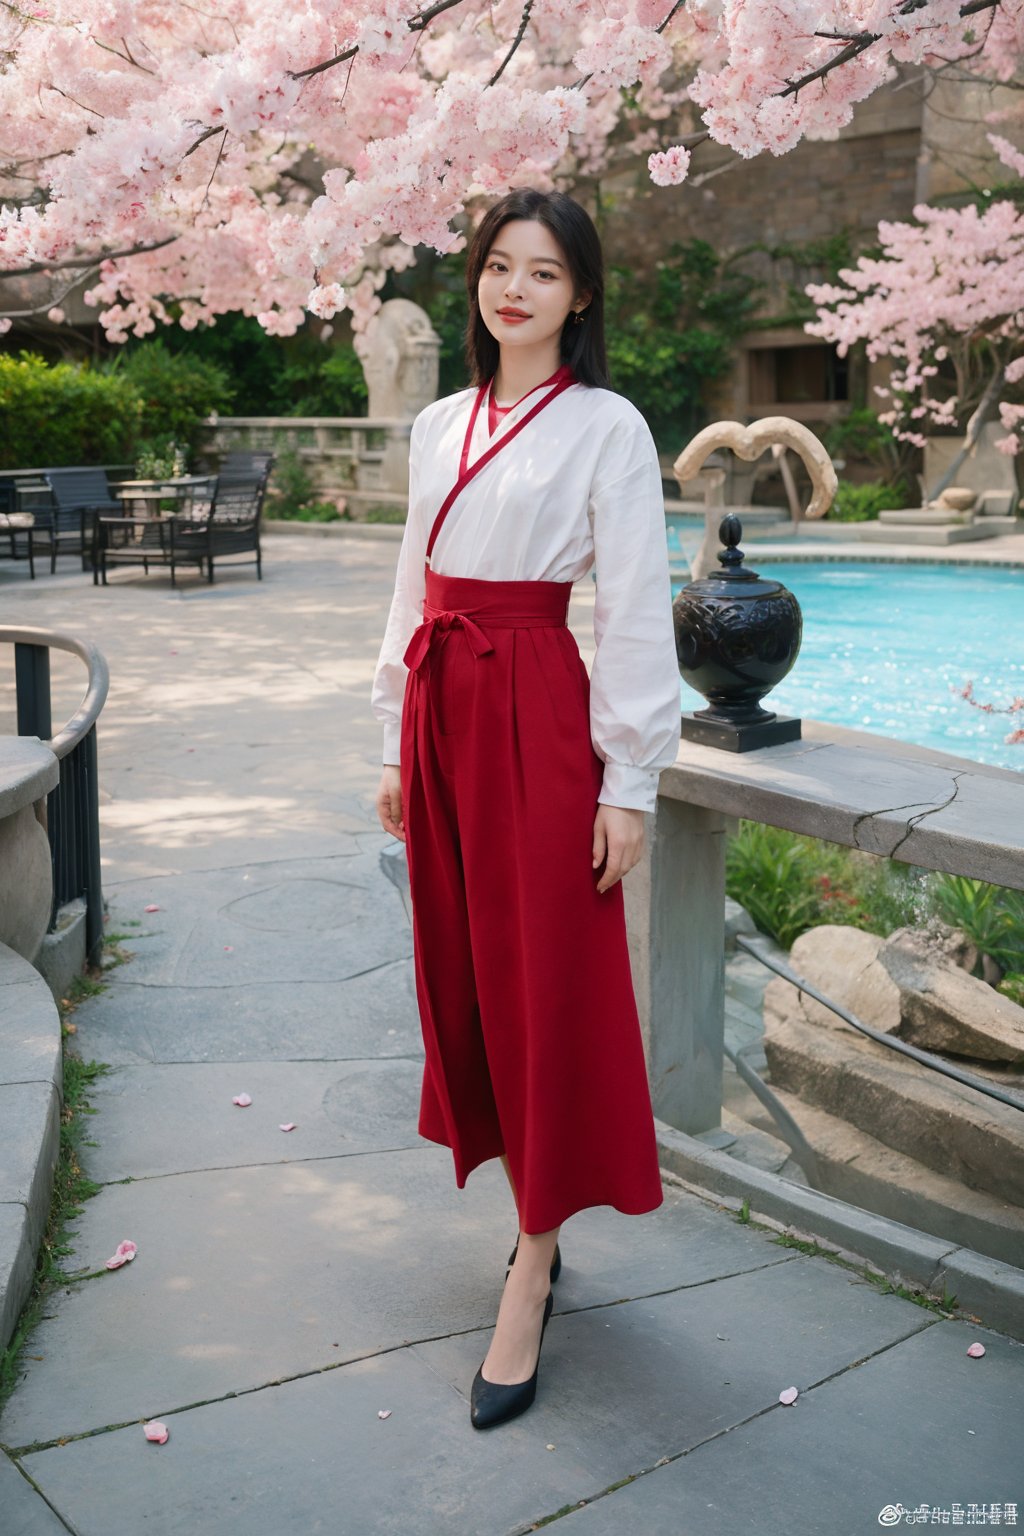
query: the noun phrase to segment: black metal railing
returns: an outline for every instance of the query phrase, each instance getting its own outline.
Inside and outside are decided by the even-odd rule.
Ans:
[[[47,798],[47,829],[53,868],[53,901],[50,926],[52,930],[61,906],[80,897],[86,903],[86,958],[89,965],[99,964],[103,938],[103,904],[101,883],[96,723],[108,693],[109,675],[106,659],[94,644],[66,634],[41,629],[0,627],[0,641],[14,645],[18,734],[36,736],[50,747],[60,762],[60,782]],[[85,662],[88,670],[87,688],[80,707],[58,733],[52,731],[50,680],[50,649],[72,652]]]
[[[997,1085],[955,1066],[936,1055],[870,1026],[784,963],[764,952],[757,941],[737,934],[736,944],[762,964],[823,1005],[849,1025],[883,1046],[906,1056],[933,1070],[1015,1109],[1024,1110],[1020,1097],[1006,1093]],[[781,1138],[789,1145],[795,1159],[814,1188],[822,1187],[815,1154],[787,1109],[744,1058],[746,1054],[761,1048],[761,1041],[756,1041],[736,1052],[724,1045],[724,1050],[743,1080],[770,1113],[778,1126]]]

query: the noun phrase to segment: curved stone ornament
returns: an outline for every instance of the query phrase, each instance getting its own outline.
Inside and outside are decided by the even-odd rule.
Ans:
[[[784,416],[765,417],[747,426],[734,421],[721,421],[711,424],[696,435],[678,457],[673,466],[673,473],[680,483],[696,477],[708,456],[718,448],[729,448],[741,459],[751,462],[778,445],[797,453],[806,466],[812,485],[812,497],[802,516],[811,520],[823,517],[832,503],[837,489],[837,477],[831,461],[821,442],[802,424]],[[717,524],[723,513],[721,490],[725,475],[719,474],[709,489],[705,518],[705,533],[703,543],[691,566],[691,579],[705,577],[716,568]]]

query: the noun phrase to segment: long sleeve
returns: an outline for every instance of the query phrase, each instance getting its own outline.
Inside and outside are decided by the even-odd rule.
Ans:
[[[382,763],[398,765],[400,761],[401,721],[408,670],[403,659],[411,635],[421,622],[425,589],[424,568],[427,530],[419,493],[419,460],[422,444],[419,428],[421,417],[413,425],[410,442],[408,514],[397,563],[395,586],[388,619],[376,667],[371,696],[371,709],[384,728]]]
[[[621,416],[605,441],[591,487],[590,501],[595,553],[596,598],[593,621],[596,650],[591,673],[591,733],[595,751],[605,764],[600,803],[649,811],[655,808],[660,770],[674,763],[678,751],[681,703],[672,611],[663,494],[657,452],[648,427],[639,411]]]

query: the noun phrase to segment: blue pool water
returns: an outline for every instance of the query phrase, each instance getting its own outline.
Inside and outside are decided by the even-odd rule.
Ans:
[[[779,580],[796,595],[804,615],[801,651],[789,675],[768,696],[765,706],[781,713],[836,723],[936,748],[993,765],[1024,770],[1024,744],[1010,746],[1003,740],[1014,727],[1024,727],[1024,715],[987,715],[952,692],[973,679],[975,698],[1003,706],[1024,694],[1024,569],[888,562],[760,562],[752,550],[748,563],[767,577]],[[703,708],[702,697],[683,684],[683,709]],[[673,581],[673,597],[683,583]]]

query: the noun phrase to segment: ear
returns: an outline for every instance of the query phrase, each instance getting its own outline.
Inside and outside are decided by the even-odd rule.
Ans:
[[[584,290],[577,294],[573,304],[574,309],[582,310],[589,306],[593,295],[591,290]]]

